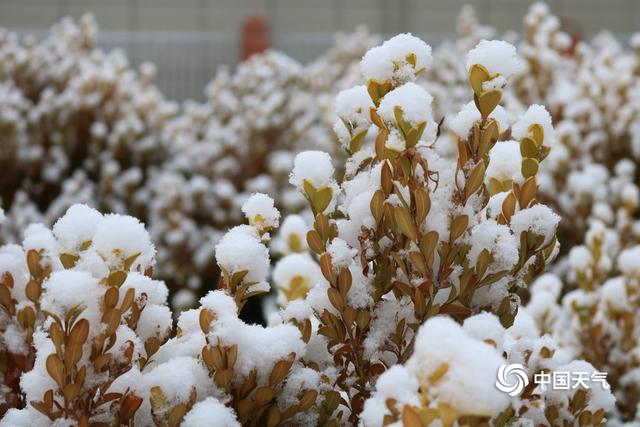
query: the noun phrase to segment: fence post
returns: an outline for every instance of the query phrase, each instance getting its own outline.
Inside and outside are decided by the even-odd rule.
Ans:
[[[270,47],[270,29],[268,24],[264,18],[260,16],[253,16],[248,18],[243,22],[241,40],[242,38],[242,60],[245,60],[253,54],[260,53],[266,50]]]

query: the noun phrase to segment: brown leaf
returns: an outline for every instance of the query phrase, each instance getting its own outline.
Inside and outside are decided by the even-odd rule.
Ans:
[[[538,147],[542,145],[544,141],[544,129],[541,125],[537,123],[533,123],[533,124],[529,126],[528,130],[531,134],[533,138],[533,139]]]
[[[338,288],[342,296],[345,297],[351,287],[352,281],[352,274],[348,268],[342,268],[338,275]]]
[[[490,79],[490,75],[486,68],[480,64],[473,64],[469,69],[469,81],[473,91],[476,95],[480,95],[483,91],[482,86],[484,82]]]
[[[256,390],[255,397],[256,402],[259,406],[263,406],[269,403],[274,396],[274,394],[270,387],[261,387]]]
[[[63,390],[63,394],[65,401],[70,402],[71,402],[80,394],[81,388],[79,384],[71,383],[70,384],[66,384]]]
[[[184,403],[181,403],[174,406],[170,412],[167,420],[168,424],[168,427],[178,427],[182,421],[182,420],[188,409]]]
[[[68,344],[84,344],[88,337],[90,326],[89,321],[83,318],[77,321],[72,328],[68,336]]]
[[[415,409],[408,405],[404,405],[402,413],[402,423],[403,427],[425,427],[419,415]]]
[[[414,241],[417,239],[417,231],[414,223],[409,211],[402,207],[396,207],[394,210],[394,214],[397,225],[401,232],[410,239]]]
[[[520,207],[523,209],[529,206],[529,204],[533,199],[537,191],[537,185],[535,177],[529,177],[522,186],[520,193]]]
[[[104,303],[106,307],[110,308],[114,308],[116,305],[119,299],[119,292],[118,288],[114,287],[109,287],[105,293],[104,298]]]
[[[425,220],[430,210],[431,206],[431,200],[429,195],[425,188],[420,187],[416,189],[414,194],[416,207],[416,222],[419,226]]]
[[[126,292],[122,303],[120,307],[120,313],[124,313],[130,308],[134,301],[135,297],[135,289],[133,288],[129,288]]]
[[[67,269],[73,268],[80,257],[76,254],[68,252],[64,252],[59,255],[59,258],[64,268]]]
[[[283,381],[288,374],[289,370],[292,366],[293,360],[279,360],[274,366],[270,374],[269,379],[269,384],[274,385],[279,383]]]
[[[309,389],[311,390],[306,390],[302,396],[299,400],[299,410],[301,411],[305,411],[312,407],[315,402],[317,398],[318,394],[319,393],[315,390]]]
[[[13,313],[15,309],[15,305],[12,298],[11,293],[8,287],[4,284],[0,284],[0,305],[6,308],[9,313]]]
[[[278,425],[280,423],[281,419],[281,415],[277,406],[273,405],[274,406],[271,406],[268,412],[267,419],[267,427],[274,427]]]
[[[481,161],[475,166],[470,175],[466,183],[465,188],[465,198],[468,199],[480,188],[483,183],[484,179],[485,171],[485,165],[483,161]]]
[[[340,293],[337,289],[333,288],[329,288],[328,290],[327,288],[327,294],[328,298],[331,303],[338,311],[342,311],[344,308],[344,300]]]
[[[377,190],[374,194],[370,202],[370,209],[373,216],[376,221],[376,223],[380,223],[384,213],[383,204],[385,198],[384,194],[381,190]]]
[[[120,408],[120,415],[121,421],[127,422],[132,419],[136,412],[143,402],[143,398],[133,395],[127,395],[124,399]]]
[[[539,168],[539,164],[537,160],[532,158],[523,158],[522,161],[521,171],[523,176],[527,178],[535,176],[537,173]]]
[[[51,376],[61,389],[65,386],[64,367],[62,362],[57,354],[51,354],[47,357],[46,364],[46,368],[49,375]]]
[[[231,381],[233,374],[232,370],[228,369],[220,369],[215,372],[214,377],[215,382],[224,390],[228,392]]]
[[[483,118],[487,118],[495,108],[500,102],[502,97],[502,91],[497,89],[492,89],[482,93],[477,100],[477,106]]]
[[[382,166],[381,173],[381,186],[384,193],[386,195],[390,194],[393,189],[393,175],[388,161],[385,161]]]
[[[324,277],[332,284],[336,283],[336,278],[335,273],[333,269],[332,263],[331,256],[327,251],[320,256],[320,267]]]
[[[205,308],[204,308],[200,310],[199,319],[200,328],[204,334],[208,334],[210,332],[211,324],[215,317],[213,312]]]
[[[512,217],[515,212],[516,204],[516,198],[515,196],[511,191],[504,200],[502,206],[502,213],[508,221],[511,217]]]
[[[227,367],[231,369],[234,367],[237,360],[238,351],[238,347],[236,343],[227,349],[226,357],[227,359]]]
[[[307,234],[307,241],[309,248],[317,254],[323,253],[326,249],[325,245],[321,238],[319,233],[315,230],[310,230]]]
[[[140,253],[141,252],[137,252],[128,257],[124,260],[124,264],[123,266],[125,271],[129,271],[131,268],[136,259],[139,257]]]
[[[32,249],[27,252],[27,263],[29,271],[32,277],[36,278],[40,278],[42,276],[43,272],[42,268],[40,264],[41,260],[41,256],[36,250]]]
[[[34,302],[38,302],[41,294],[42,293],[42,289],[41,284],[34,280],[30,280],[27,284],[26,288],[25,289],[25,294],[30,301]]]
[[[110,286],[118,288],[124,283],[127,277],[127,273],[123,271],[119,270],[115,270],[117,271],[112,271],[109,275],[107,279],[107,284]]]
[[[463,214],[456,217],[453,220],[450,227],[450,241],[453,242],[459,238],[466,230],[468,225],[468,216]]]
[[[365,129],[365,130],[357,134],[351,138],[349,145],[349,149],[351,153],[355,153],[359,151],[364,143],[365,141],[365,136],[367,135],[368,129]]]

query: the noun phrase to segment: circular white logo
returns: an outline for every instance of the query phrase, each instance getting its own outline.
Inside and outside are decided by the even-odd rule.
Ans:
[[[501,365],[498,371],[496,383],[496,387],[501,391],[506,393],[513,397],[519,395],[529,383],[529,379],[522,364],[504,364],[506,365]]]

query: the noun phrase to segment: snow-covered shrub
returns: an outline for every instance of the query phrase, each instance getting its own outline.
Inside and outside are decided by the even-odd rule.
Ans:
[[[144,369],[159,348],[171,336],[172,316],[167,304],[168,289],[163,282],[150,278],[155,260],[155,249],[143,225],[133,217],[117,215],[103,215],[85,205],[77,204],[69,208],[51,230],[37,223],[27,228],[22,245],[5,245],[0,248],[0,350],[3,362],[2,413],[12,407],[25,409],[11,409],[6,415],[5,425],[24,425],[21,419],[31,419],[44,425],[48,422],[83,424],[101,422],[109,424],[127,424],[143,401],[143,397],[128,389],[114,391],[111,386],[134,367]]]
[[[640,302],[638,295],[640,284],[640,247],[637,242],[623,242],[616,230],[608,229],[601,223],[595,222],[588,232],[585,245],[576,246],[569,252],[567,281],[566,285],[577,289],[568,292],[559,302],[560,279],[551,275],[542,276],[532,287],[532,296],[527,308],[540,326],[545,328],[566,349],[589,362],[600,371],[606,372],[617,399],[617,409],[614,415],[621,421],[639,420],[640,373],[640,328]]]
[[[287,255],[277,263],[274,275],[283,311],[271,321],[291,321],[310,336],[308,346],[327,348],[306,356],[320,370],[331,393],[337,393],[345,400],[331,411],[339,422],[357,422],[378,376],[392,365],[418,359],[416,330],[440,313],[461,321],[485,309],[498,315],[497,327],[512,325],[519,301],[516,291],[525,287],[557,253],[555,231],[559,218],[548,208],[535,200],[538,163],[544,159],[555,140],[548,116],[539,114],[537,106],[519,118],[512,131],[513,142],[498,142],[510,127],[499,104],[508,77],[520,67],[513,47],[500,41],[482,42],[469,54],[468,74],[475,98],[459,116],[458,158],[446,159],[437,155],[438,123],[431,114],[431,95],[412,81],[431,64],[431,49],[417,38],[404,33],[367,52],[361,64],[369,81],[339,94],[336,109],[340,116],[337,128],[347,131],[340,137],[351,156],[347,162],[345,178],[338,184],[328,155],[315,150],[297,155],[290,181],[308,201],[314,217],[306,238],[311,255],[300,245],[286,245],[292,233],[281,237],[277,246]],[[463,411],[456,415],[496,415],[508,406],[508,399],[499,399],[494,405],[505,404],[493,413],[470,413]],[[499,144],[515,144],[517,156],[497,151]],[[297,235],[302,233],[306,225],[300,217]],[[434,334],[440,334],[438,321],[433,323]],[[374,411],[385,411],[384,398],[380,404]],[[484,379],[495,381],[490,369]],[[502,361],[501,355],[495,352],[494,361]],[[325,393],[325,402],[332,399],[333,394]],[[419,383],[419,379],[406,382],[408,386]],[[497,172],[489,178],[489,166]],[[373,134],[369,141],[361,133]],[[316,258],[319,267],[310,267]]]
[[[515,82],[518,99],[526,103],[545,104],[553,116],[559,143],[541,170],[541,198],[562,215],[573,220],[563,222],[560,229],[560,238],[566,249],[582,243],[593,218],[621,231],[628,227],[630,217],[638,218],[637,171],[640,160],[637,142],[640,128],[636,125],[640,112],[637,94],[640,89],[638,49],[628,50],[610,33],[602,33],[590,42],[574,40],[560,28],[560,19],[552,14],[544,4],[534,4],[526,15],[522,48],[526,70]],[[632,48],[637,37],[631,37]]]
[[[123,53],[117,50],[108,53],[94,47],[96,26],[90,15],[77,22],[66,19],[53,27],[49,36],[41,41],[2,31],[0,38],[0,78],[3,95],[1,99],[3,151],[0,164],[7,174],[0,182],[0,193],[9,219],[4,230],[3,240],[20,241],[22,229],[32,221],[54,222],[72,203],[83,202],[104,210],[138,215],[146,203],[136,190],[142,187],[149,167],[161,162],[165,153],[158,136],[164,122],[177,112],[176,104],[167,101],[151,82],[155,72],[153,65],[145,64],[137,71],[132,69]]]
[[[269,231],[278,226],[279,213],[273,206],[274,202],[265,195],[256,194],[247,199],[242,208],[250,225],[240,225],[233,228],[222,238],[216,247],[216,258],[222,274],[218,290],[212,291],[200,300],[200,308],[184,311],[179,317],[176,335],[159,349],[146,370],[135,368],[116,386],[120,389],[129,387],[141,396],[148,396],[136,416],[136,422],[142,425],[163,424],[168,418],[171,425],[178,425],[184,416],[183,425],[197,425],[208,416],[220,417],[221,425],[267,425],[294,424],[313,425],[319,416],[311,410],[319,394],[320,373],[302,362],[310,336],[310,324],[302,330],[290,323],[266,327],[248,324],[239,319],[238,314],[249,297],[268,291],[269,255],[267,247]]]
[[[466,425],[560,425],[604,425],[606,413],[613,408],[615,400],[606,384],[589,377],[595,370],[589,363],[573,359],[573,355],[561,347],[549,336],[541,336],[530,314],[522,308],[513,325],[505,330],[496,316],[488,313],[479,314],[466,319],[462,326],[447,318],[440,316],[428,320],[418,331],[414,351],[405,364],[392,367],[380,376],[371,397],[366,401],[362,415],[362,426],[380,426],[399,421],[406,425],[429,425],[438,419],[444,425],[453,425],[457,421]],[[585,373],[588,377],[579,386],[558,390],[536,383],[534,377],[542,375],[553,376],[554,372],[562,374]],[[518,376],[525,390],[513,398],[496,388],[496,379],[503,375],[499,371],[506,366],[519,366]]]
[[[371,42],[365,31],[339,38],[335,47],[307,68],[281,53],[270,51],[241,63],[233,74],[222,69],[205,90],[206,103],[187,102],[182,108],[166,100],[152,84],[154,67],[146,63],[137,71],[133,70],[120,50],[107,53],[95,48],[96,26],[90,15],[77,22],[65,18],[42,42],[4,31],[0,36],[0,138],[3,147],[0,164],[5,172],[0,179],[0,194],[9,219],[0,229],[1,242],[20,242],[22,231],[32,222],[53,223],[72,203],[83,202],[101,210],[131,214],[146,222],[158,249],[158,273],[174,291],[174,307],[192,306],[203,284],[214,281],[218,273],[212,261],[214,246],[226,229],[242,222],[239,208],[246,197],[255,191],[281,195],[277,203],[288,212],[296,212],[305,202],[286,182],[295,153],[304,149],[336,147],[332,129],[334,114],[328,100],[353,77],[354,58],[360,58]]]
[[[205,90],[206,103],[186,103],[182,112],[163,128],[163,137],[170,149],[169,159],[160,170],[155,171],[148,187],[151,200],[148,216],[152,235],[158,246],[159,273],[197,292],[202,284],[215,278],[211,262],[213,247],[227,229],[243,222],[239,207],[250,194],[257,191],[276,197],[277,206],[287,213],[296,213],[304,207],[304,199],[287,183],[295,155],[302,150],[320,148],[342,156],[332,129],[336,117],[332,106],[335,93],[359,78],[357,62],[372,44],[371,37],[361,29],[353,35],[338,37],[334,46],[323,56],[305,67],[282,53],[270,51],[252,57],[239,65],[235,71],[221,69]]]
[[[203,282],[215,280],[216,274],[212,267],[213,247],[227,229],[243,222],[240,207],[249,194],[256,191],[279,196],[279,206],[292,213],[300,209],[304,200],[288,188],[287,179],[295,153],[305,147],[326,146],[332,142],[311,94],[305,88],[303,67],[292,59],[278,52],[270,51],[241,63],[233,74],[223,69],[207,87],[205,103],[187,103],[183,112],[168,123],[163,130],[163,138],[170,148],[168,159],[159,170],[154,171],[146,189],[151,201],[147,212],[152,236],[159,246],[158,258],[161,275],[198,293]]]
[[[49,425],[49,415],[67,423],[134,421],[136,425],[205,425],[215,418],[225,425],[383,425],[399,422],[409,425],[618,425],[639,420],[638,269],[639,249],[638,128],[638,37],[632,38],[633,53],[607,35],[588,42],[571,40],[545,5],[535,4],[527,15],[520,49],[494,39],[496,31],[479,25],[468,8],[459,18],[458,39],[434,49],[406,33],[368,51],[372,38],[360,32],[306,68],[276,51],[253,57],[231,74],[222,70],[207,89],[206,103],[189,102],[179,111],[150,85],[151,69],[133,72],[119,53],[105,54],[93,48],[93,24],[64,22],[41,44],[9,34],[0,35],[0,141],[1,189],[8,220],[1,225],[4,238],[26,232],[23,243],[0,248],[0,368],[3,376],[1,408],[28,406],[8,412],[0,425]],[[603,385],[554,391],[534,384],[534,377],[556,373],[608,373],[613,395]],[[157,274],[184,289],[173,296],[174,307],[191,307],[201,286],[219,275],[219,288],[200,299],[200,307],[174,315],[179,324],[171,338],[166,286],[149,278],[155,257]],[[277,295],[267,327],[245,323],[238,317],[249,299],[272,288]],[[32,220],[54,221],[76,199],[110,211],[133,213],[146,222],[159,250],[155,256],[142,227],[129,217],[104,216],[86,207],[74,206],[49,232],[44,226],[27,226]],[[529,385],[513,399],[494,386],[504,364],[521,365],[519,377]],[[533,280],[552,263],[552,273]],[[129,236],[107,230],[132,230]],[[56,356],[63,366],[61,383]]]

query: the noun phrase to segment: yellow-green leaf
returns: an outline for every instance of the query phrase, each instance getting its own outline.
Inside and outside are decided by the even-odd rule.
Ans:
[[[493,89],[482,93],[478,98],[478,107],[481,114],[483,118],[487,118],[495,108],[500,102],[502,97],[502,91],[497,89]]]
[[[469,81],[472,88],[475,94],[479,96],[483,91],[482,86],[484,82],[490,79],[490,75],[484,66],[479,64],[475,64],[470,67],[469,72]]]

